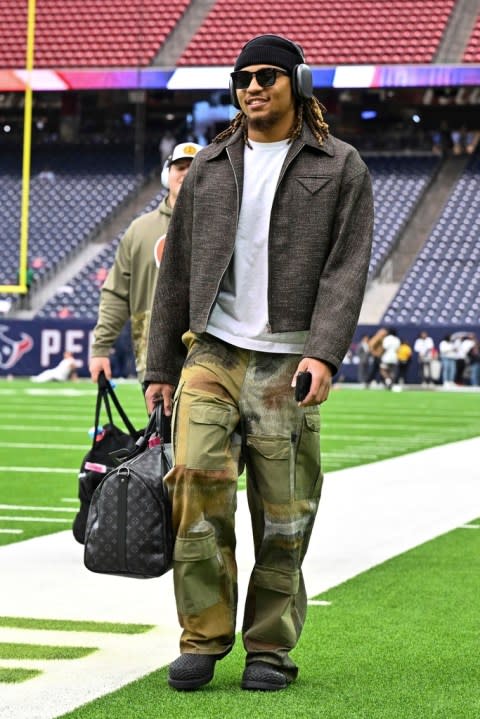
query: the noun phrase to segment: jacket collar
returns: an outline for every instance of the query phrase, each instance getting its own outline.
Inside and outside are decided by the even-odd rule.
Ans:
[[[288,154],[296,154],[302,147],[306,145],[317,151],[323,152],[328,155],[333,157],[335,154],[334,144],[330,134],[320,146],[307,124],[304,122],[300,136],[291,144]],[[238,128],[234,134],[229,138],[219,143],[211,143],[209,150],[209,155],[206,159],[208,160],[216,158],[226,149],[236,145],[240,144],[243,150],[243,133],[241,128]]]

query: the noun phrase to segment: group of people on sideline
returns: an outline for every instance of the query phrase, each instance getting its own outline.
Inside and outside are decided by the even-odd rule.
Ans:
[[[375,383],[382,385],[387,389],[401,389],[407,382],[425,387],[441,384],[446,389],[464,385],[480,387],[480,341],[474,333],[460,332],[445,335],[437,345],[427,331],[422,330],[412,343],[398,334],[395,328],[380,327],[371,335],[364,334],[354,349],[353,355],[357,368],[357,381],[367,389]]]

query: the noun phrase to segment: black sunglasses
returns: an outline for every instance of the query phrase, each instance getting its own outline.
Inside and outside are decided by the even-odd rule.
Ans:
[[[231,76],[235,89],[240,90],[246,90],[249,86],[254,76],[259,86],[263,87],[270,87],[275,84],[278,75],[289,75],[289,73],[283,70],[275,68],[267,67],[254,72],[245,70],[235,71],[231,73]]]

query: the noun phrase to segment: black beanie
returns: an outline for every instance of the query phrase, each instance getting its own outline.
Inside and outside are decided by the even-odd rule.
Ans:
[[[261,35],[248,42],[242,49],[235,63],[234,70],[236,71],[249,65],[264,64],[270,64],[286,70],[291,73],[297,65],[305,62],[301,48],[294,43],[285,38],[275,35]]]

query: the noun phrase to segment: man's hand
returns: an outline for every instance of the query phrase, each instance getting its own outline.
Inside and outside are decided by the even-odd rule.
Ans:
[[[112,378],[112,374],[110,361],[108,357],[94,357],[90,359],[89,368],[90,373],[92,381],[96,383],[98,382],[98,376],[103,369],[106,379],[109,380]]]
[[[158,403],[163,399],[164,410],[164,414],[169,417],[172,413],[172,399],[175,387],[169,384],[155,383],[151,383],[147,388],[145,395],[145,400],[148,414],[150,415],[153,411]]]
[[[332,374],[328,365],[321,361],[313,358],[303,358],[299,364],[293,377],[291,386],[295,387],[298,372],[311,372],[312,378],[310,390],[304,400],[298,403],[302,407],[317,405],[327,401],[332,382]]]

